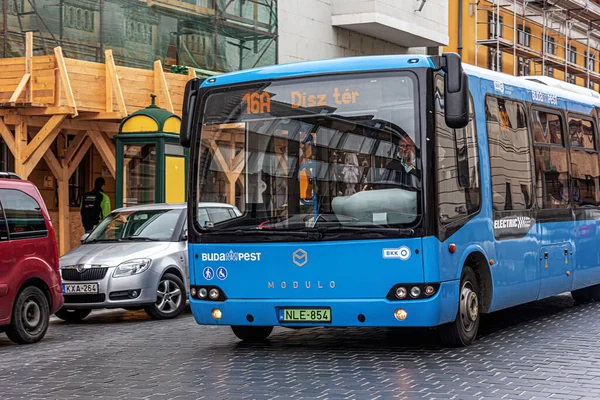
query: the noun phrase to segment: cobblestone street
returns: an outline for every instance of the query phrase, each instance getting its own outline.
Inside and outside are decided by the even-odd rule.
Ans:
[[[275,330],[268,343],[261,345],[243,345],[235,338],[228,328],[197,326],[189,312],[174,321],[151,321],[144,312],[109,311],[95,312],[80,324],[70,324],[54,319],[46,337],[41,343],[28,346],[13,345],[3,334],[0,338],[0,395],[2,399],[65,398],[146,399],[202,399],[341,398],[360,399],[395,398],[418,399],[466,399],[489,398],[520,399],[600,399],[600,371],[597,367],[600,356],[600,304],[574,305],[570,296],[559,296],[547,300],[518,307],[485,316],[478,341],[470,348],[448,349],[439,346],[434,330],[401,331],[388,329],[337,329]]]

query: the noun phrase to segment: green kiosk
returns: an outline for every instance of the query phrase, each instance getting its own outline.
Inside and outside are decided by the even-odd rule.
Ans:
[[[118,134],[114,136],[116,140],[116,167],[117,171],[116,184],[116,206],[121,207],[157,203],[176,203],[186,201],[187,150],[179,145],[180,117],[155,105],[155,95],[151,94],[152,104],[148,107],[133,113],[125,118],[121,123]]]

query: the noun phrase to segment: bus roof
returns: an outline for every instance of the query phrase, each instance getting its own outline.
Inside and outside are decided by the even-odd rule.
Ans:
[[[388,56],[364,56],[300,62],[262,67],[253,69],[243,70],[218,75],[204,81],[202,87],[218,86],[263,80],[268,80],[287,77],[296,77],[319,74],[353,72],[387,70],[403,68],[434,67],[430,57],[421,55],[390,55]]]
[[[386,56],[371,56],[349,57],[282,64],[232,72],[219,75],[207,79],[203,82],[202,87],[229,85],[255,81],[333,73],[346,73],[366,71],[381,71],[405,68],[434,67],[430,56],[420,55],[388,55]],[[532,81],[536,77],[517,77],[503,73],[497,72],[463,63],[463,67],[468,75],[503,84],[556,96],[564,100],[579,103],[586,106],[600,106],[600,99],[584,93],[585,87],[577,90],[567,90],[568,85],[552,84],[549,79],[544,78]]]
[[[547,94],[554,95],[564,100],[578,103],[590,106],[596,106],[600,107],[600,99],[592,95],[584,94],[585,88],[579,87],[569,90],[570,85],[566,84],[559,85],[553,81],[561,82],[560,81],[547,79],[547,77],[537,77],[533,76],[521,77],[517,77],[503,73],[489,70],[484,68],[474,66],[462,63],[465,71],[469,76],[473,76],[491,81],[513,86],[517,88],[542,92]]]

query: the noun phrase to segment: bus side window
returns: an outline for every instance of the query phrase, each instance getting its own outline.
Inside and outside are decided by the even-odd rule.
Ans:
[[[442,77],[437,75],[434,92],[436,131],[436,154],[438,210],[440,223],[445,225],[475,213],[480,209],[481,198],[478,149],[473,104],[472,98],[469,102],[469,122],[466,128],[454,130],[445,125],[444,112],[444,86]]]
[[[532,208],[532,195],[533,181],[530,157],[530,146],[525,109],[522,104],[511,100],[489,96],[486,96],[486,112],[492,192],[492,202],[494,211],[526,210]]]
[[[567,152],[564,137],[565,130],[563,120],[559,114],[534,108],[533,113],[533,126],[535,137],[536,192],[539,206],[544,209],[553,209],[568,208],[570,194],[569,183],[569,175],[567,161]]]
[[[596,147],[596,133],[595,124],[590,120],[572,116],[568,120],[570,143],[571,167],[571,195],[574,203],[577,207],[586,206],[596,206],[600,205],[600,195],[598,187],[598,182],[600,178],[600,168],[598,154]]]

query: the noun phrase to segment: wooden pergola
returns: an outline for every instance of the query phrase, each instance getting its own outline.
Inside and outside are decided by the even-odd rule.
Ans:
[[[90,148],[94,146],[100,154],[112,176],[116,177],[116,152],[113,137],[118,131],[121,120],[129,114],[149,105],[150,93],[157,94],[157,105],[181,116],[182,100],[186,82],[196,76],[192,68],[189,75],[165,73],[159,60],[154,63],[154,71],[116,66],[110,49],[105,52],[105,64],[64,58],[61,47],[54,48],[54,55],[32,56],[33,46],[33,34],[28,32],[26,38],[26,57],[0,59],[0,134],[15,158],[15,172],[26,180],[43,158],[56,179],[58,190],[58,235],[60,254],[70,250],[69,191],[68,182]],[[74,135],[75,139],[68,145],[68,135]]]

